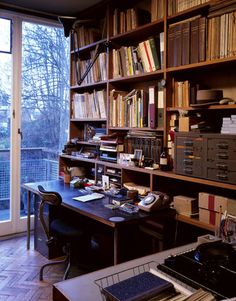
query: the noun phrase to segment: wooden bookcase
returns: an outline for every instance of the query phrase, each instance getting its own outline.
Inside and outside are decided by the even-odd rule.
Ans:
[[[236,100],[236,75],[235,71],[236,63],[236,28],[224,32],[230,42],[230,50],[226,47],[225,53],[220,56],[220,49],[214,50],[214,42],[219,45],[221,40],[210,40],[209,35],[213,35],[209,28],[210,19],[230,13],[235,19],[236,13],[230,9],[226,1],[196,1],[195,7],[188,7],[189,1],[182,2],[182,7],[177,1],[131,0],[129,1],[107,1],[83,12],[78,19],[92,19],[97,21],[91,24],[85,22],[85,27],[95,27],[100,30],[100,38],[96,41],[96,34],[94,41],[79,48],[71,47],[71,114],[69,134],[70,139],[78,139],[76,146],[79,152],[82,148],[96,149],[98,144],[89,142],[86,135],[87,125],[96,128],[106,128],[107,135],[116,132],[127,133],[131,130],[138,130],[144,132],[154,132],[163,139],[163,145],[168,145],[169,135],[173,115],[178,118],[183,110],[190,116],[200,114],[206,119],[212,121],[220,129],[223,117],[229,117],[236,113],[236,104],[213,105],[202,107],[191,106],[188,102],[186,106],[179,107],[174,103],[175,82],[193,82],[198,85],[210,89],[222,89],[224,97]],[[60,159],[60,172],[63,172],[63,166],[84,166],[97,181],[100,176],[97,169],[109,175],[108,168],[118,171],[118,177],[121,183],[131,181],[139,184],[143,182],[152,190],[158,190],[167,192],[172,196],[179,194],[184,194],[197,197],[199,191],[207,192],[235,198],[236,185],[174,174],[174,171],[164,172],[157,170],[148,170],[143,168],[126,166],[101,160],[97,157],[91,158],[79,157],[69,154],[61,154]],[[158,87],[158,83],[162,82],[163,96],[163,125],[150,128],[150,126],[113,126],[111,120],[111,101],[110,96],[112,90],[129,92],[134,89],[148,91],[149,87]],[[162,59],[159,51],[160,68],[149,72],[138,72],[131,75],[118,75],[114,77],[114,52],[123,47],[138,47],[141,42],[148,40],[151,36],[160,37],[161,32],[163,39],[159,46],[162,51]],[[194,48],[201,48],[200,52],[204,51],[204,57],[199,58],[197,62],[183,64],[174,55],[182,55],[177,42],[170,41],[171,28],[176,28],[179,24],[194,21],[198,15],[205,20],[205,44],[189,44],[189,51],[195,51]],[[106,107],[106,119],[98,115],[94,116],[90,115],[81,117],[75,116],[75,107],[74,102],[75,94],[95,93],[103,90]],[[97,48],[102,45],[103,66],[99,65],[98,70],[104,69],[106,74],[94,81],[85,81],[81,83],[76,82],[75,63],[78,59],[87,61]],[[179,216],[179,220],[213,232],[214,226],[202,223],[197,220]],[[155,16],[154,3],[163,7],[160,13]],[[126,17],[126,27],[123,23],[121,31],[118,29],[117,20],[124,20]],[[136,20],[141,19],[132,23],[128,18],[137,12]],[[170,53],[172,53],[172,59],[178,62],[170,62]],[[145,11],[149,12],[150,21],[146,15]],[[173,38],[178,39],[178,35]],[[142,20],[141,16],[145,16]]]

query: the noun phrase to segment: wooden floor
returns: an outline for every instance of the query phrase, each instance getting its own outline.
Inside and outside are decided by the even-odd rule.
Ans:
[[[62,280],[64,269],[63,265],[52,266],[45,269],[44,281],[39,281],[39,271],[41,266],[49,261],[31,247],[31,250],[26,251],[26,236],[21,237],[13,238],[2,241],[0,241],[0,301],[27,301],[31,300],[33,301],[37,300],[42,301],[52,301],[52,284]],[[82,272],[73,267],[69,278],[81,274]],[[33,246],[33,241],[30,245]]]

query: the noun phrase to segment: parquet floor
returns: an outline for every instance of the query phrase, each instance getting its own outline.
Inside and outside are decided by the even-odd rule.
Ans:
[[[52,284],[62,280],[64,269],[63,265],[56,265],[45,269],[44,281],[39,281],[39,271],[41,266],[48,261],[46,258],[33,249],[33,240],[31,244],[31,250],[26,251],[26,237],[23,236],[0,241],[0,301],[52,301]],[[71,272],[70,277],[78,275],[82,273],[74,268]]]

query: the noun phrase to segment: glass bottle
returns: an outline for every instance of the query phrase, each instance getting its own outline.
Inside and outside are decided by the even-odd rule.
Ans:
[[[168,149],[167,147],[164,147],[162,152],[160,156],[160,170],[165,171],[169,170],[169,163],[168,156],[169,158]]]

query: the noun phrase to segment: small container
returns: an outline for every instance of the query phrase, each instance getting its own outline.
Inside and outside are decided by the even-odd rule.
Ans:
[[[71,175],[66,173],[64,175],[64,183],[66,184],[70,184],[71,179]]]

